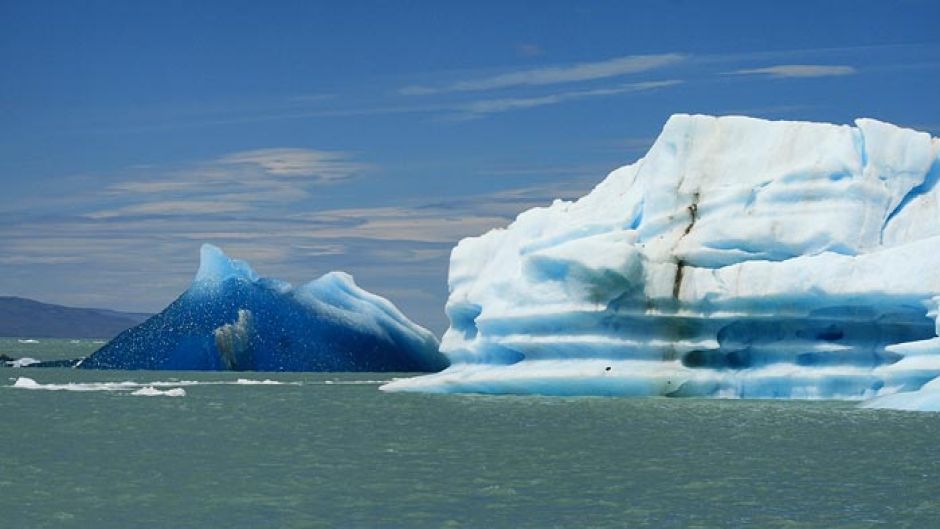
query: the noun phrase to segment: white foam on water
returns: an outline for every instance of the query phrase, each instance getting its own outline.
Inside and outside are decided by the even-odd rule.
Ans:
[[[18,377],[12,387],[24,389],[60,391],[123,391],[135,389],[143,385],[129,381],[121,382],[77,383],[53,384],[42,384],[33,379],[26,377]]]
[[[40,343],[38,340],[32,339],[18,339],[18,343],[23,344],[35,344]]]
[[[12,386],[13,388],[40,390],[59,391],[134,391],[148,388],[153,389],[164,388],[181,389],[185,386],[232,385],[301,385],[301,382],[284,382],[268,379],[261,380],[245,379],[238,379],[234,381],[203,381],[183,380],[155,381],[143,383],[131,381],[111,382],[65,383],[58,384],[54,383],[44,384],[27,377],[18,377]]]
[[[144,387],[132,392],[131,395],[138,396],[157,396],[178,397],[182,397],[186,395],[186,391],[180,387],[163,390],[158,389],[153,386],[146,386]]]
[[[367,385],[384,384],[390,382],[390,380],[327,380],[320,382],[308,382],[308,384],[315,385],[321,384],[324,385]]]
[[[17,377],[12,387],[22,389],[57,391],[75,391],[136,392],[144,390],[140,395],[147,395],[151,390],[162,391],[171,391],[185,387],[200,386],[234,385],[241,386],[285,386],[314,385],[378,385],[388,383],[390,380],[348,380],[298,381],[281,381],[270,379],[257,379],[239,378],[235,380],[197,381],[193,380],[173,380],[142,382],[129,381],[111,382],[80,382],[58,383],[40,383],[29,377]]]

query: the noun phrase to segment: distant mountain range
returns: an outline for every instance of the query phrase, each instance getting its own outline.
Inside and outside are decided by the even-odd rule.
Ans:
[[[111,338],[121,332],[146,320],[152,314],[121,312],[103,309],[69,307],[39,302],[31,299],[8,296],[0,296],[0,336],[22,338]]]

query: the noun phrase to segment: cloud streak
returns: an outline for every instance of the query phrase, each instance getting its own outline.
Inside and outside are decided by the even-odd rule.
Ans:
[[[759,68],[747,69],[742,69],[726,73],[733,75],[759,75],[768,76],[774,78],[809,78],[839,76],[852,75],[858,73],[854,67],[845,65],[818,65],[796,64],[786,64]]]
[[[263,206],[284,205],[307,197],[311,187],[348,180],[368,170],[369,166],[353,159],[348,153],[296,148],[270,148],[235,152],[213,160],[195,163],[171,170],[164,170],[145,178],[115,183],[106,189],[100,201],[110,205],[83,214],[89,219],[108,219],[141,216],[156,216],[209,215],[247,213]]]
[[[450,116],[455,119],[472,119],[491,114],[558,104],[569,101],[589,98],[610,96],[647,91],[673,86],[681,84],[682,80],[663,80],[625,84],[613,87],[564,92],[533,97],[492,99],[475,101],[456,106],[457,113]]]
[[[681,54],[672,53],[666,54],[625,56],[597,62],[587,62],[564,66],[558,66],[530,69],[506,73],[494,76],[458,81],[445,86],[433,87],[414,85],[401,88],[398,92],[403,95],[427,95],[452,92],[475,92],[523,86],[541,86],[604,79],[652,70],[679,63],[686,58]]]
[[[225,164],[255,166],[268,175],[288,177],[308,177],[320,183],[333,182],[347,179],[366,168],[361,164],[350,161],[347,153],[295,148],[268,148],[240,152],[219,158],[218,163]]]

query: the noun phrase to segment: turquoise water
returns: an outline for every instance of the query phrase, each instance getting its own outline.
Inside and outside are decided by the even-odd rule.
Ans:
[[[389,374],[331,374],[90,372],[61,369],[0,369],[0,394],[5,422],[0,432],[0,526],[14,528],[68,527],[247,528],[270,527],[412,528],[773,527],[789,528],[938,527],[940,516],[940,415],[857,409],[852,403],[649,399],[505,397],[386,394],[376,388]],[[133,396],[138,386],[119,389],[97,382],[172,382],[157,389],[184,387],[184,397]],[[39,384],[83,383],[63,391],[11,388],[17,377],[31,377]],[[240,378],[277,379],[282,385],[219,384]]]

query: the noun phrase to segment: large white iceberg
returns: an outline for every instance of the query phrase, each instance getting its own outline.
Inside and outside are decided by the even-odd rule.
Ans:
[[[940,286],[940,139],[870,119],[857,119],[854,127],[821,123],[772,121],[734,116],[673,115],[644,159],[611,172],[592,192],[575,202],[555,201],[551,206],[524,211],[510,226],[460,241],[451,256],[447,312],[451,322],[441,346],[453,365],[439,374],[395,381],[382,389],[439,392],[697,396],[773,398],[865,398],[916,390],[940,375],[940,342],[937,319]]]

